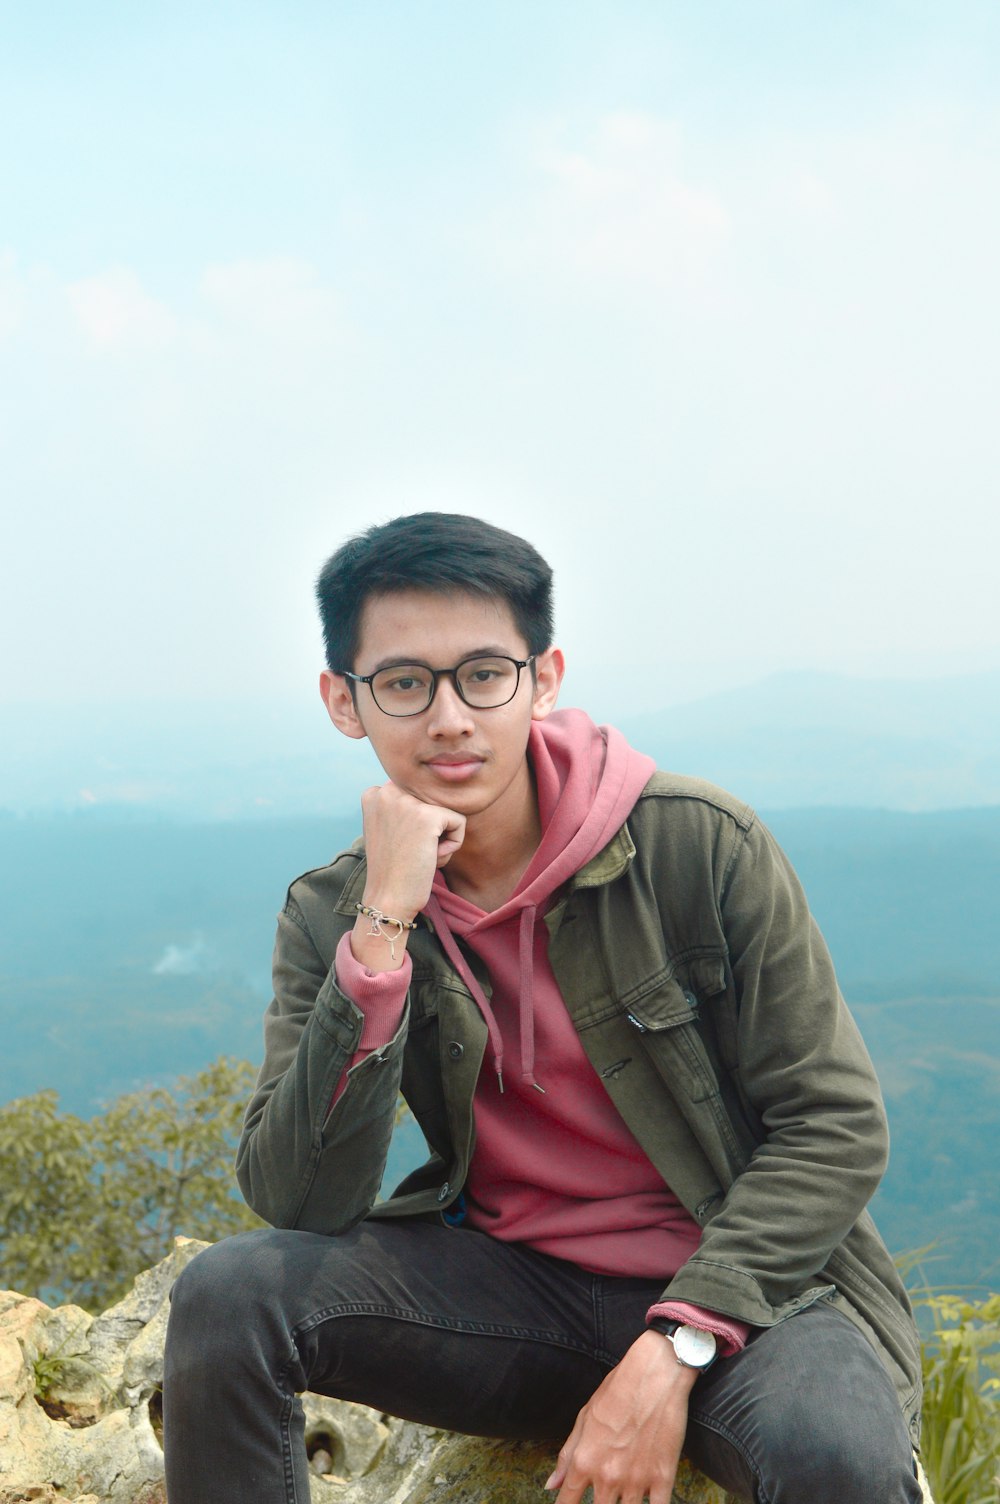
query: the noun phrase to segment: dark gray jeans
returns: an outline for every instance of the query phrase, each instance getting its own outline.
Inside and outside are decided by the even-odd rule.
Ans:
[[[165,1360],[164,1417],[169,1504],[309,1504],[309,1487],[299,1392],[309,1389],[437,1427],[488,1436],[552,1439],[554,1457],[583,1404],[643,1328],[646,1309],[660,1292],[656,1281],[595,1276],[570,1264],[475,1232],[427,1222],[378,1220],[335,1238],[295,1231],[261,1230],[226,1240],[196,1257],[174,1286]],[[685,1452],[703,1471],[738,1496],[768,1504],[920,1504],[907,1432],[890,1379],[868,1343],[841,1314],[822,1303],[769,1330],[757,1330],[743,1353],[717,1363],[692,1390]]]

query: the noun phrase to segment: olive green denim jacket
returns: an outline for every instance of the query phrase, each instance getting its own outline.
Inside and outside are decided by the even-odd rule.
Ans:
[[[920,1396],[919,1346],[905,1290],[866,1210],[888,1158],[886,1121],[874,1069],[838,988],[829,955],[795,875],[771,836],[746,806],[700,780],[655,773],[621,831],[574,878],[546,917],[552,968],[587,1055],[632,1134],[703,1230],[699,1248],[668,1283],[663,1297],[687,1300],[757,1326],[771,1326],[818,1300],[832,1301],[863,1331],[886,1363],[916,1437]],[[338,1234],[365,1216],[440,1215],[461,1193],[475,1143],[473,1096],[488,1035],[483,1018],[425,921],[409,940],[413,971],[406,1012],[395,1040],[355,1066],[333,1110],[330,1099],[361,1037],[363,1015],[336,986],[333,965],[338,940],[354,924],[367,873],[361,844],[293,883],[280,919],[274,961],[275,999],[265,1016],[265,1060],[247,1112],[237,1160],[238,1180],[249,1204],[272,1225]],[[376,1204],[400,1089],[425,1135],[432,1156],[384,1202]],[[472,954],[468,961],[488,997],[490,980]]]

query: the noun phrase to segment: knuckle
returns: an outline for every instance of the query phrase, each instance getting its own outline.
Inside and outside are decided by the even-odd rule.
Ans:
[[[600,1472],[600,1466],[596,1465],[588,1449],[577,1448],[568,1470],[567,1478],[573,1480],[575,1484],[582,1485],[591,1480],[597,1478]]]

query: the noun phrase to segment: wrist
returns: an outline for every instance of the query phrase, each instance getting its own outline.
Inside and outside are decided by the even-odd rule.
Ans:
[[[385,921],[371,918],[384,912],[366,902],[365,907],[370,913],[359,912],[350,936],[350,947],[355,959],[371,973],[381,973],[395,971],[401,968],[406,957],[408,939],[413,930],[389,922],[389,916],[385,916]]]
[[[390,916],[405,925],[414,924],[419,914],[419,907],[415,908],[411,899],[397,897],[385,888],[370,891],[366,884],[361,902],[364,907],[372,909],[386,916]]]
[[[673,1348],[676,1361],[678,1365],[697,1374],[706,1372],[715,1362],[718,1356],[719,1345],[715,1334],[710,1330],[671,1319],[656,1317],[649,1322],[649,1329],[664,1338]]]
[[[648,1328],[636,1340],[636,1349],[647,1348],[647,1362],[652,1363],[660,1381],[685,1396],[690,1392],[699,1376],[699,1370],[678,1363],[672,1344],[661,1332]]]

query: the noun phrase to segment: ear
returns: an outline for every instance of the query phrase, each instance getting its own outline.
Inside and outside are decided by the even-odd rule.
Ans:
[[[554,647],[535,657],[535,678],[532,709],[532,720],[544,720],[556,706],[559,691],[565,671],[564,655],[560,649]]]
[[[367,734],[358,714],[349,681],[342,675],[325,670],[321,673],[319,683],[320,693],[330,718],[339,731],[354,739],[364,739]]]

